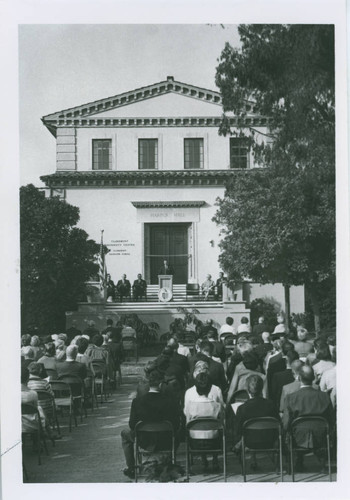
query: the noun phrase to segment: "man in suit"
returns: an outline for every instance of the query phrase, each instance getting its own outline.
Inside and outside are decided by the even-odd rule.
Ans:
[[[279,419],[277,410],[271,400],[263,398],[262,394],[263,388],[263,380],[258,374],[248,376],[246,383],[246,388],[250,398],[244,403],[238,407],[236,416],[235,429],[235,436],[238,443],[235,447],[239,449],[241,444],[242,431],[244,422],[252,418],[265,417],[271,417]],[[250,438],[255,447],[263,446],[265,442],[267,445],[271,439],[271,437],[267,431],[262,432],[260,431],[249,431],[255,434],[250,434]]]
[[[77,328],[77,322],[76,320],[72,320],[71,327],[66,330],[68,344],[69,343],[73,340],[73,338],[77,336],[82,335],[82,331]]]
[[[171,265],[169,264],[167,259],[164,259],[163,264],[159,271],[159,274],[162,275],[173,275],[174,273],[174,271]]]
[[[209,373],[212,384],[220,388],[223,394],[225,393],[227,386],[227,382],[223,366],[222,364],[217,362],[212,359],[212,356],[214,348],[212,343],[204,339],[200,344],[200,350],[191,360],[191,374],[189,386],[190,387],[194,384],[193,375],[193,371],[197,361],[204,361],[208,364],[209,368]]]
[[[179,429],[181,412],[180,408],[175,399],[168,398],[160,393],[160,387],[163,377],[157,370],[153,370],[149,375],[149,392],[139,397],[136,397],[132,402],[128,429],[123,429],[121,433],[122,441],[122,445],[125,457],[127,468],[123,471],[125,475],[131,478],[135,478],[135,459],[134,454],[135,426],[139,421],[148,422],[160,422],[166,420],[172,423],[175,433]],[[160,448],[165,442],[165,436],[160,433],[153,433],[146,441],[145,437],[140,444],[143,448],[152,451]]]
[[[222,299],[223,295],[223,284],[227,282],[227,278],[225,277],[223,272],[221,272],[219,273],[219,277],[216,281],[216,300]]]
[[[264,316],[260,316],[258,319],[258,324],[254,325],[253,328],[253,334],[256,335],[260,335],[264,332],[268,332],[269,330],[269,329],[265,323],[265,321]]]
[[[140,273],[137,275],[137,279],[134,282],[132,287],[133,291],[133,296],[134,300],[138,300],[139,298],[146,297],[147,285],[146,280],[142,279],[142,275]]]
[[[282,371],[275,372],[272,377],[271,388],[271,392],[269,395],[270,399],[274,402],[277,408],[279,408],[282,391],[283,387],[288,384],[294,382],[294,375],[291,367],[291,363],[299,359],[298,353],[294,350],[289,350],[286,354],[285,358],[286,364],[286,369]]]
[[[214,348],[213,353],[213,358],[216,358],[215,361],[219,361],[223,364],[226,360],[226,353],[225,348],[223,343],[218,341],[217,338],[217,334],[214,329],[215,328],[211,328],[210,330],[209,328],[207,335],[208,341],[212,343]]]
[[[212,275],[208,274],[205,281],[202,283],[201,288],[201,292],[204,296],[204,300],[208,300],[209,296],[209,295],[213,295],[215,290],[215,283],[212,279]]]
[[[80,378],[83,382],[86,376],[86,368],[85,364],[77,362],[76,359],[78,352],[78,348],[75,344],[67,347],[66,352],[66,360],[56,364],[56,368],[57,372],[59,378],[63,376],[71,376]]]
[[[311,415],[324,417],[330,425],[333,423],[334,415],[332,404],[328,393],[317,390],[312,387],[314,376],[314,372],[312,367],[305,365],[300,368],[299,376],[301,384],[299,390],[287,396],[285,403],[285,410],[283,414],[283,427],[287,433],[290,429],[292,421],[299,417]],[[307,448],[311,443],[317,450],[317,444],[322,442],[324,436],[320,432],[317,428],[311,430],[303,428],[297,428],[294,437],[297,446]],[[296,470],[303,471],[303,452],[299,452],[297,457]]]
[[[106,279],[106,286],[105,284],[107,291],[107,301],[114,301],[115,289],[115,285],[112,279],[110,274],[107,274]]]
[[[120,300],[122,303],[123,297],[130,297],[131,287],[130,281],[127,278],[126,274],[122,274],[122,279],[118,281],[116,289],[120,297]]]

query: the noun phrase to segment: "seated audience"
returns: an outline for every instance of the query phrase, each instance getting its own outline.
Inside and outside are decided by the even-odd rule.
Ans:
[[[243,316],[241,319],[240,325],[239,325],[237,329],[237,333],[238,335],[244,333],[251,333],[251,327],[249,324],[249,320],[247,317]]]
[[[263,379],[257,374],[251,374],[246,380],[245,388],[249,394],[249,399],[238,407],[236,415],[235,428],[235,434],[236,450],[240,451],[243,425],[249,419],[261,417],[271,417],[279,419],[279,415],[273,402],[271,400],[263,398]],[[254,444],[256,447],[263,446],[271,441],[271,434],[266,431],[262,432],[256,431],[254,435]],[[255,455],[253,465],[256,466]]]
[[[334,367],[328,370],[324,371],[321,377],[319,384],[320,390],[324,392],[327,392],[330,396],[331,401],[334,408],[336,407],[336,364]],[[334,349],[333,354],[333,359],[335,363],[336,357],[336,353]]]
[[[110,360],[109,359],[109,352],[102,347],[103,343],[103,336],[100,334],[96,334],[92,339],[91,343],[88,347],[85,353],[88,358],[89,358],[91,362],[96,361],[101,361],[105,363],[107,368],[107,366]]]
[[[258,324],[254,325],[252,331],[254,335],[260,335],[264,332],[268,332],[269,330],[265,322],[265,320],[264,316],[259,316],[258,320]]]
[[[76,320],[72,320],[71,327],[66,330],[66,333],[68,342],[70,344],[74,337],[80,336],[82,335],[82,331],[77,328],[77,322]]]
[[[173,334],[172,337],[177,341],[178,345],[177,353],[181,355],[186,357],[188,360],[189,361],[191,357],[191,352],[189,348],[181,343],[177,334]]]
[[[236,335],[236,332],[234,326],[233,327],[234,320],[232,317],[228,316],[229,317],[226,317],[225,323],[221,326],[219,332],[221,342],[225,337],[227,334],[232,335]]]
[[[255,346],[254,344],[254,350],[257,354],[259,358],[261,366],[264,366],[264,362],[267,355],[268,354],[273,350],[273,345],[271,342],[271,337],[270,333],[265,331],[266,332],[263,332],[261,336],[262,342],[258,342]]]
[[[66,350],[66,360],[59,363],[57,363],[57,368],[58,377],[61,378],[64,376],[69,376],[81,378],[82,383],[86,377],[87,371],[85,364],[77,362],[76,359],[78,352],[78,346],[68,346]]]
[[[31,335],[27,334],[25,334],[21,336],[21,356],[24,356],[24,348],[30,346],[31,340]]]
[[[313,347],[312,343],[307,341],[307,333],[308,333],[306,329],[302,327],[298,327],[297,332],[297,341],[294,341],[295,350],[297,351],[301,360],[305,362],[308,355],[314,351],[314,347]]]
[[[134,453],[135,427],[138,422],[160,422],[166,420],[172,423],[175,432],[179,430],[181,410],[179,406],[175,400],[166,397],[160,393],[160,386],[163,378],[161,374],[154,369],[149,376],[149,391],[141,397],[135,398],[132,402],[128,429],[123,429],[121,433],[122,441],[122,445],[125,457],[127,468],[123,471],[125,475],[131,478],[135,478],[135,460]],[[140,443],[142,447],[150,451],[158,449],[164,444],[164,436],[160,433],[155,433],[146,440],[145,439]]]
[[[143,297],[146,298],[147,292],[147,284],[145,280],[143,279],[141,274],[137,274],[137,278],[134,282],[132,287],[134,300],[138,300],[138,299]]]
[[[43,365],[44,365],[45,369],[56,370],[56,360],[55,355],[56,351],[55,346],[53,342],[50,342],[46,344],[45,354],[37,361]]]
[[[209,329],[207,335],[207,340],[213,344],[213,352],[212,357],[215,361],[223,363],[226,361],[226,353],[225,348],[222,342],[217,341],[217,334],[214,329]]]
[[[315,376],[315,380],[318,384],[324,372],[331,369],[335,366],[335,363],[331,360],[331,356],[328,345],[325,343],[321,343],[318,347],[316,354],[316,361],[313,366]]]
[[[284,316],[281,314],[280,313],[277,317],[277,324],[272,334],[272,340],[276,340],[285,335],[286,333],[286,329],[284,321]]]
[[[57,339],[54,343],[56,348],[55,357],[57,362],[61,362],[65,360],[66,358],[66,348],[65,344],[63,340]]]
[[[266,396],[266,376],[259,371],[259,360],[257,356],[254,352],[244,352],[242,355],[242,360],[236,367],[229,389],[227,397],[227,401],[229,404],[232,399],[233,394],[237,391],[244,390],[246,389],[247,379],[252,375],[256,375],[262,379],[263,383],[263,392]]]
[[[28,368],[29,364],[33,362],[34,360],[34,352],[32,348],[33,347],[27,346],[23,347],[22,348],[22,352],[21,365],[26,368]]]
[[[21,368],[21,404],[30,405],[39,410],[39,417],[41,421],[42,427],[44,430],[46,425],[44,412],[38,403],[38,396],[36,392],[28,388],[27,385],[29,378],[29,373],[28,368],[22,365]],[[35,414],[23,414],[22,417],[22,431],[23,433],[36,431],[38,427],[37,418]],[[40,446],[40,443],[35,443],[36,446]]]
[[[89,339],[92,339],[92,337],[100,333],[98,329],[95,327],[95,323],[93,320],[89,320],[88,323],[88,327],[83,331],[83,335],[85,335],[89,337]]]
[[[197,361],[204,361],[208,364],[209,368],[209,372],[212,383],[220,388],[223,394],[224,394],[227,387],[227,383],[223,366],[222,364],[217,362],[212,359],[213,349],[212,343],[204,339],[200,344],[200,351],[193,357],[192,362],[194,367]],[[194,384],[193,377],[193,372],[192,370],[189,386],[191,386]]]
[[[271,386],[271,392],[269,393],[269,397],[275,404],[277,408],[279,408],[282,391],[283,387],[288,384],[294,382],[294,376],[291,365],[295,361],[299,359],[298,353],[293,349],[287,351],[284,357],[286,364],[285,370],[273,373],[272,377]]]
[[[214,331],[217,335],[217,330],[214,325],[214,323],[212,319],[207,319],[205,322],[204,326],[202,328],[202,336],[204,337],[208,334],[209,330],[214,330]]]
[[[33,335],[30,343],[31,347],[34,352],[34,361],[37,361],[44,353],[44,349],[41,347],[40,342],[41,344],[39,336],[35,335]]]
[[[184,412],[186,419],[186,423],[198,418],[207,417],[218,419],[223,418],[224,411],[224,404],[222,394],[220,388],[212,384],[210,378],[208,365],[203,362],[199,361],[196,365],[194,372],[194,386],[186,391],[184,407]],[[198,431],[194,430],[190,432],[190,438],[196,438],[192,445],[202,449],[208,446],[214,446],[211,440],[208,444],[208,439],[215,439],[219,438],[217,431],[206,431],[206,439],[201,439],[197,437]],[[218,466],[217,454],[213,454],[213,467],[215,470]],[[205,467],[208,467],[207,456],[202,454],[202,462]]]
[[[300,368],[299,374],[301,385],[299,390],[286,396],[285,405],[285,410],[283,414],[283,426],[285,431],[289,432],[292,421],[299,417],[312,415],[313,416],[322,416],[332,425],[334,418],[334,412],[330,398],[327,393],[314,389],[312,385],[314,378],[314,372],[312,367],[305,365]],[[323,441],[324,435],[318,428],[313,429],[311,432],[307,429],[300,428],[298,432],[295,436],[296,446],[307,448],[312,441],[313,446],[317,448],[317,443]],[[297,471],[303,471],[303,452],[298,452],[296,466]],[[324,460],[323,456],[318,457]]]

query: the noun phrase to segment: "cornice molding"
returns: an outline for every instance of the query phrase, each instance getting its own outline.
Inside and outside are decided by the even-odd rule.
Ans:
[[[93,118],[78,118],[74,119],[62,118],[46,121],[45,124],[52,132],[57,128],[65,128],[69,127],[76,128],[102,127],[125,128],[178,127],[219,127],[222,120],[222,117],[212,116],[193,116],[189,117],[153,117],[147,118],[143,117]],[[260,115],[237,117],[227,117],[230,126],[244,127],[247,126],[267,126],[269,122],[268,118]]]
[[[218,186],[225,186],[227,180],[237,173],[246,170],[236,169],[230,170],[164,170],[144,171],[140,170],[132,171],[62,171],[49,175],[39,177],[49,188],[94,187],[102,188],[145,187],[191,186],[195,187]]]
[[[207,203],[204,201],[143,201],[139,202],[135,201],[131,202],[134,207],[138,209],[151,208],[196,208],[203,207]]]

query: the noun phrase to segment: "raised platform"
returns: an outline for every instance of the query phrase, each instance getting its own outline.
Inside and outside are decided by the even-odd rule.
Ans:
[[[116,302],[108,303],[79,303],[78,311],[70,312],[66,312],[66,328],[70,327],[73,319],[76,320],[78,328],[82,330],[86,328],[88,320],[94,320],[97,328],[101,330],[106,327],[106,320],[110,318],[117,321],[120,316],[131,314],[137,314],[144,323],[153,322],[158,323],[160,328],[159,335],[168,332],[170,323],[176,318],[184,316],[177,308],[185,308],[188,310],[196,309],[198,318],[204,323],[207,319],[212,319],[217,327],[224,323],[227,316],[233,317],[235,325],[238,325],[242,316],[250,316],[250,310],[246,308],[245,302],[191,301],[178,301],[176,302],[126,302],[120,303]]]

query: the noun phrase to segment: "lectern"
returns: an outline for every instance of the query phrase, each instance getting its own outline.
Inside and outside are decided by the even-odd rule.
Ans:
[[[158,275],[158,279],[159,289],[158,296],[160,301],[165,302],[170,301],[173,295],[173,275]]]

